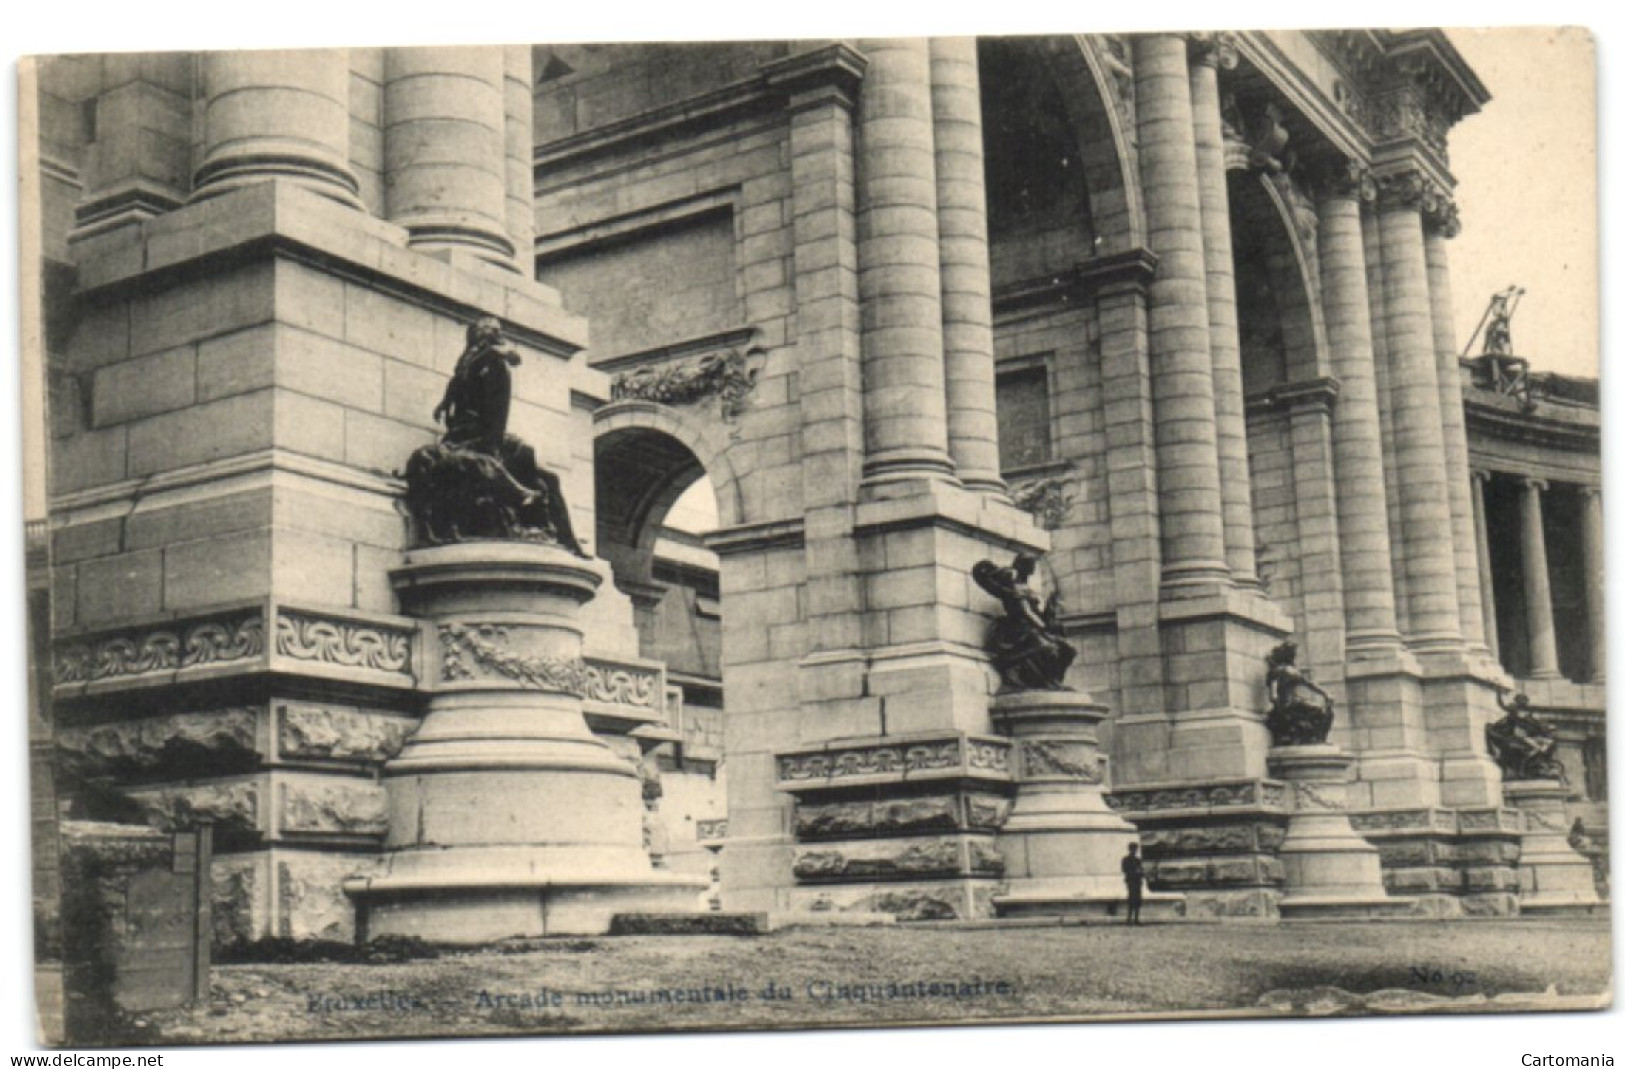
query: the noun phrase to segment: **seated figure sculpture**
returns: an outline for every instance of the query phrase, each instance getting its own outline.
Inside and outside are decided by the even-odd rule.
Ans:
[[[1517,693],[1509,704],[1505,696],[1511,693],[1509,688],[1499,692],[1496,699],[1507,716],[1485,727],[1485,738],[1488,752],[1501,768],[1503,779],[1512,781],[1548,779],[1566,783],[1566,772],[1556,756],[1557,741],[1552,730],[1534,714],[1527,694]]]
[[[1000,601],[1005,615],[994,624],[987,637],[987,648],[1006,690],[1066,690],[1065,675],[1077,652],[1067,640],[1058,621],[1058,594],[1043,602],[1028,582],[1037,566],[1037,558],[1025,553],[1016,556],[1010,567],[1001,568],[989,560],[979,561],[971,572],[978,585]]]
[[[557,544],[581,556],[587,556],[575,537],[557,476],[538,466],[533,448],[507,431],[512,392],[511,368],[520,364],[520,354],[504,339],[499,321],[485,316],[468,327],[466,346],[432,416],[447,427],[439,443],[419,448],[407,462],[405,506],[413,526],[413,545],[423,546],[482,540],[508,540]]]
[[[1288,639],[1275,647],[1267,657],[1266,688],[1270,705],[1265,721],[1275,746],[1315,745],[1326,742],[1334,717],[1334,703],[1331,695],[1313,681],[1305,670],[1296,665],[1297,645]]]

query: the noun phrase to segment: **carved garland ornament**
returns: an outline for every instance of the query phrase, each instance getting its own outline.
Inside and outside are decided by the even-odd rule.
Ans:
[[[409,632],[290,613],[280,612],[275,623],[276,652],[282,657],[408,675],[411,669],[411,636]]]
[[[673,405],[691,404],[713,396],[719,399],[722,418],[727,423],[734,423],[743,412],[745,399],[754,387],[757,371],[749,366],[750,353],[731,350],[725,353],[712,353],[695,360],[656,366],[645,366],[617,375],[612,382],[611,395],[613,400],[638,399]]]
[[[1039,739],[1030,739],[1021,741],[1023,774],[1029,777],[1062,777],[1090,784],[1102,783],[1103,775],[1098,757],[1080,746]]]
[[[58,647],[53,662],[53,678],[56,685],[78,684],[116,678],[125,678],[258,658],[264,651],[264,625],[259,614],[234,619],[206,621],[181,628],[160,629],[143,634],[124,634]]]
[[[447,680],[471,680],[494,674],[511,680],[523,688],[563,693],[583,698],[587,691],[587,667],[581,659],[538,656],[526,657],[509,650],[507,629],[497,625],[442,624],[438,630],[442,651],[443,676]]]

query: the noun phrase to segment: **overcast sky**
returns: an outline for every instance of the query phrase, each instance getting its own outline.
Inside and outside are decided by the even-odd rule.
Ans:
[[[1528,290],[1511,324],[1515,351],[1531,360],[1533,368],[1591,377],[1598,372],[1598,326],[1595,66],[1592,37],[1581,29],[1452,30],[1450,34],[1493,96],[1480,114],[1461,121],[1449,143],[1464,230],[1450,247],[1458,349],[1466,345],[1493,292],[1515,282]]]

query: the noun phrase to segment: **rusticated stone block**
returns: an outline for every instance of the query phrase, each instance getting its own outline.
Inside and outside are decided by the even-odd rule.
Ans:
[[[952,796],[930,796],[877,802],[874,806],[874,829],[877,833],[888,834],[933,830],[952,830],[958,826],[957,807]]]
[[[1493,893],[1466,896],[1461,899],[1461,913],[1466,916],[1517,916],[1519,911],[1517,895],[1508,893]]]
[[[839,846],[802,851],[796,855],[792,868],[797,879],[809,881],[850,881],[960,874],[962,861],[960,848],[957,839],[946,838],[931,840],[878,840],[846,843]]]
[[[1463,872],[1463,881],[1466,889],[1470,892],[1503,891],[1516,891],[1519,885],[1518,872],[1512,868],[1492,867],[1468,867]]]
[[[299,779],[280,783],[280,831],[284,833],[335,834],[381,837],[387,832],[388,818],[387,796],[383,786],[369,782],[336,782]]]
[[[1003,826],[1008,817],[1012,803],[1010,799],[1001,796],[989,794],[968,794],[966,798],[967,823],[969,827],[979,829],[997,829]]]
[[[1431,892],[1453,892],[1459,889],[1461,882],[1460,874],[1450,869],[1433,867],[1415,867],[1387,870],[1383,872],[1384,885],[1390,892],[1398,894],[1413,894]]]
[[[1519,859],[1521,852],[1520,846],[1516,841],[1500,840],[1469,840],[1456,843],[1454,851],[1457,860],[1465,864],[1495,865],[1500,864],[1515,864]]]
[[[214,857],[211,867],[212,939],[216,949],[234,942],[251,940],[265,933],[265,915],[267,903],[263,902],[260,875],[261,854]]]
[[[258,759],[256,731],[258,709],[241,707],[183,713],[90,726],[64,728],[57,732],[57,749],[65,761],[87,774],[131,775],[173,768],[206,768],[212,772],[251,768]]]
[[[1262,918],[1272,918],[1279,916],[1278,903],[1280,893],[1266,890],[1248,890],[1244,891],[1193,891],[1186,895],[1186,916],[1191,919],[1217,919],[1237,917]]]
[[[872,830],[874,822],[873,803],[866,801],[816,804],[798,804],[795,809],[795,834],[800,839],[819,839],[836,838],[853,834],[866,834]]]
[[[361,710],[349,707],[297,702],[280,702],[276,704],[278,749],[282,758],[311,758],[349,761],[370,764],[383,762],[395,756],[418,723],[410,717]]]
[[[277,935],[299,939],[324,939],[346,941],[354,938],[354,906],[342,889],[343,881],[376,865],[375,859],[363,856],[294,854],[286,857],[277,851]]]
[[[251,779],[173,787],[129,790],[128,795],[144,810],[149,823],[165,831],[192,826],[200,820],[208,820],[214,824],[217,840],[257,835],[261,830],[259,816],[259,784]]]
[[[867,901],[870,911],[890,914],[902,921],[957,919],[963,907],[959,895],[949,892],[917,889],[890,891],[875,895]]]
[[[999,875],[1004,872],[1005,866],[1004,859],[996,844],[973,839],[968,841],[967,850],[970,872],[977,874]]]
[[[1434,860],[1433,844],[1426,841],[1412,840],[1380,841],[1375,842],[1383,866],[1426,865]]]

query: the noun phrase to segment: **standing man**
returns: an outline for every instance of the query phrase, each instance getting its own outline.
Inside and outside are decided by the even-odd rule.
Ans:
[[[1127,889],[1127,923],[1133,925],[1141,925],[1140,916],[1143,884],[1145,877],[1143,863],[1138,853],[1139,847],[1137,843],[1130,843],[1127,848],[1127,853],[1121,861],[1121,868]]]

